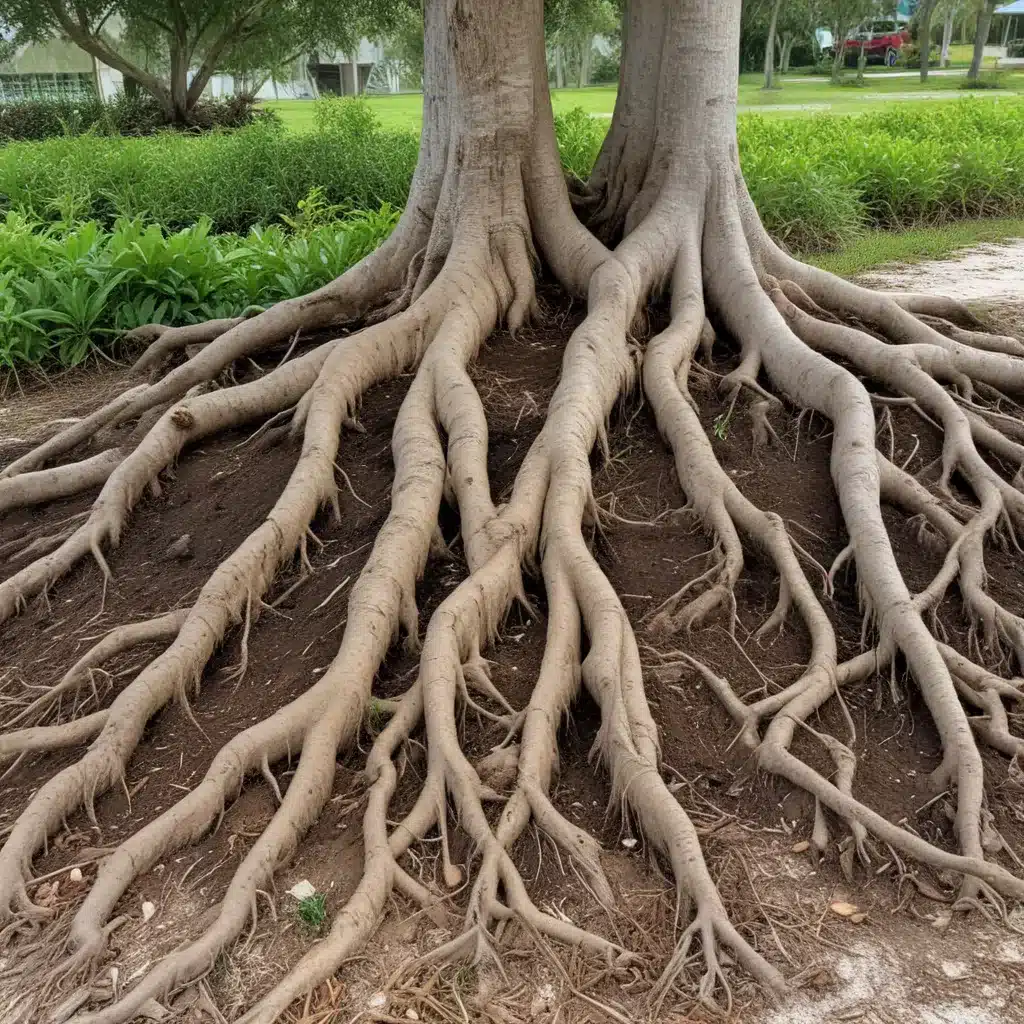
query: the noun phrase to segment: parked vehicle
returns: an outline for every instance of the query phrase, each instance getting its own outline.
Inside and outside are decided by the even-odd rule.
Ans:
[[[860,27],[846,42],[845,60],[848,65],[853,66],[857,64],[862,44],[865,51],[865,58],[868,63],[879,63],[889,67],[895,66],[902,47],[911,43],[911,35],[906,26],[893,20],[877,20]]]

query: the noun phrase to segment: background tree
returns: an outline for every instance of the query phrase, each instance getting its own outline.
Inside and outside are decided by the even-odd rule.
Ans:
[[[424,35],[422,9],[418,5],[401,10],[397,16],[395,26],[384,38],[385,53],[387,59],[395,62],[400,76],[400,80],[412,87],[421,87],[424,68]]]
[[[399,0],[179,0],[0,0],[0,23],[8,26],[16,43],[41,42],[55,36],[68,39],[100,61],[124,74],[161,103],[171,120],[186,123],[214,72],[239,67],[251,79],[258,68],[267,75],[299,54],[326,48],[351,50],[365,33],[379,35],[391,29],[405,4]]]
[[[955,20],[961,6],[962,0],[939,0],[938,8],[943,16],[943,30],[940,60],[940,67],[947,68],[949,61],[950,48],[952,44]]]
[[[807,44],[813,56],[817,56],[818,44],[816,31],[820,26],[816,0],[785,0],[780,10],[777,32],[780,49],[778,60],[778,68],[784,74],[789,73],[792,54],[794,46]]]
[[[931,36],[932,17],[936,7],[937,0],[921,0],[914,16],[917,24],[918,38],[918,45],[920,56],[920,79],[922,83],[927,82],[932,41]]]
[[[775,56],[778,30],[779,12],[784,0],[773,0],[771,7],[766,37],[764,63],[764,83],[763,88],[767,90],[773,88],[773,78],[775,66]]]
[[[863,23],[892,6],[879,0],[819,0],[818,8],[823,21],[829,28],[833,37],[833,53],[831,75],[833,83],[838,83],[841,79],[846,57],[846,43],[855,29]]]
[[[772,66],[774,70],[788,71],[790,54],[794,44],[804,36],[812,52],[816,54],[817,40],[813,32],[820,24],[813,0],[782,0],[781,4],[773,0],[744,0],[742,8],[741,35],[741,66],[749,68],[755,65],[764,71],[769,53],[773,56]],[[769,35],[773,15],[775,19],[774,41]]]
[[[614,36],[618,33],[621,17],[619,8],[613,0],[549,0],[544,6],[545,37],[553,58],[556,87],[561,88],[568,84],[571,76],[579,88],[589,84],[594,41],[597,36]]]
[[[979,0],[976,7],[977,13],[977,21],[972,58],[967,77],[968,81],[977,81],[982,67],[985,47],[987,43],[993,17],[994,10],[999,6],[1000,0]]]

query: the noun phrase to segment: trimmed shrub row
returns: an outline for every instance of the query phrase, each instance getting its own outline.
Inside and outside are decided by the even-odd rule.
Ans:
[[[150,97],[120,97],[106,103],[98,98],[37,100],[0,103],[0,143],[15,141],[39,141],[56,137],[77,136],[89,133],[101,135],[146,136],[175,126],[169,124],[166,111]],[[190,122],[184,130],[194,134],[216,128],[231,129],[241,128],[258,120],[278,120],[273,111],[257,109],[253,98],[241,96],[202,102],[194,108]]]

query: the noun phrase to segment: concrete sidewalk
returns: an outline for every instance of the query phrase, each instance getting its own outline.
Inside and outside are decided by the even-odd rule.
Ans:
[[[919,78],[920,72],[916,70],[906,71],[865,71],[865,78],[881,79],[888,78]],[[784,84],[798,84],[802,82],[824,83],[831,80],[826,76],[791,76],[783,79]],[[962,76],[966,74],[966,69],[935,69],[929,68],[929,77],[949,77]]]

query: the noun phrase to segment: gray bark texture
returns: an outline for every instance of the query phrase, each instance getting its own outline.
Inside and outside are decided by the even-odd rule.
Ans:
[[[782,4],[782,0],[774,0],[770,18],[765,47],[764,66],[764,89],[768,90],[773,88],[773,78],[775,67],[775,56],[777,40],[777,28],[779,12]]]
[[[930,55],[932,43],[931,36],[931,21],[937,0],[921,0],[918,10],[920,66],[920,79],[922,83],[927,82],[928,76]]]
[[[968,73],[967,78],[972,81],[977,81],[981,71],[985,47],[987,42],[994,11],[998,4],[998,0],[984,0],[984,5],[979,14],[971,64]]]

